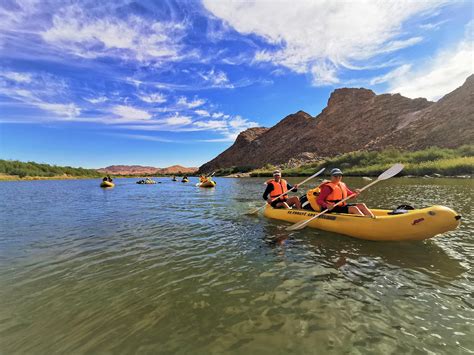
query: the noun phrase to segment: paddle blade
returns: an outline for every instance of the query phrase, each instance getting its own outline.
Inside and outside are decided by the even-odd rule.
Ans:
[[[259,211],[259,209],[252,209],[254,210],[249,210],[244,214],[247,215],[254,215],[258,213]]]
[[[403,170],[404,166],[404,165],[399,163],[394,165],[393,166],[381,174],[378,178],[378,180],[385,180],[390,178],[396,175]]]
[[[261,206],[263,207],[255,208],[251,209],[246,212],[245,215],[254,215],[258,214],[260,210],[264,207],[266,206]]]
[[[325,168],[322,168],[322,169],[313,175],[313,177],[315,177],[319,175],[325,171]]]
[[[299,230],[303,229],[310,220],[305,220],[296,223],[286,228],[287,231],[292,231]]]

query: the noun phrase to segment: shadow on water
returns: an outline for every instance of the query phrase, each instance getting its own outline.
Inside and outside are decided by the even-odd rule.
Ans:
[[[285,252],[285,248],[291,248],[295,245],[299,248],[309,248],[312,252],[314,263],[323,263],[328,266],[338,269],[350,266],[350,260],[371,259],[377,264],[383,263],[386,267],[393,268],[408,269],[423,273],[431,277],[436,283],[445,283],[455,280],[467,271],[456,258],[451,256],[433,240],[418,242],[376,242],[360,240],[333,233],[310,229],[302,232],[289,232],[285,230],[286,225],[276,222],[276,224],[265,226],[262,240],[270,248],[279,250],[279,255]]]

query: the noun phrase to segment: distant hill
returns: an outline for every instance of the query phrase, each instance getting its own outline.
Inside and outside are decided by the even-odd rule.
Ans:
[[[317,160],[323,157],[333,157],[343,153],[367,150],[382,150],[388,148],[396,148],[411,151],[419,150],[434,146],[448,148],[453,148],[472,143],[474,136],[474,75],[470,75],[462,86],[445,96],[437,102],[431,102],[423,98],[412,99],[404,97],[399,94],[388,94],[376,95],[373,91],[362,88],[345,88],[337,89],[331,94],[326,108],[318,115],[314,117],[302,111],[289,115],[271,128],[251,128],[239,134],[233,145],[209,162],[200,167],[200,172],[206,172],[233,167],[259,168],[267,164],[296,166]]]
[[[198,169],[197,167],[184,167],[179,165],[175,165],[165,168],[160,168],[148,166],[132,165],[113,165],[103,168],[97,169],[98,172],[102,174],[121,175],[155,175],[167,175],[176,174],[178,175],[195,173]]]

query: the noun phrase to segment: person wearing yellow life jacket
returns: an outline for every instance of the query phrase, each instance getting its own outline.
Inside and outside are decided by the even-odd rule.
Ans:
[[[336,206],[336,203],[348,197],[355,198],[359,195],[360,191],[357,188],[353,193],[342,181],[343,174],[341,170],[337,168],[331,169],[331,180],[323,183],[320,186],[320,192],[316,203],[323,209],[329,209],[329,213],[345,213],[369,216],[374,218],[373,213],[369,210],[365,204],[361,203],[353,204],[349,204],[345,202]]]
[[[288,209],[294,206],[298,209],[301,209],[301,205],[298,197],[288,197],[288,195],[284,195],[279,198],[275,200],[274,199],[280,195],[292,189],[296,192],[298,185],[293,186],[289,184],[285,180],[281,178],[281,173],[278,169],[273,172],[273,179],[268,181],[266,189],[263,195],[263,199],[267,201],[273,208],[284,208]]]
[[[202,175],[201,175],[199,179],[200,179],[200,183],[203,183],[208,181],[208,178],[206,176]]]

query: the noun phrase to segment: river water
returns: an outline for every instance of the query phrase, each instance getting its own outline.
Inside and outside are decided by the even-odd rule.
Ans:
[[[307,228],[297,232],[285,232],[286,223],[243,215],[251,202],[260,204],[265,179],[217,179],[217,189],[198,189],[194,177],[188,185],[160,177],[158,185],[136,185],[133,179],[118,179],[114,189],[100,189],[98,180],[5,182],[0,185],[0,354],[98,353],[263,354],[307,353],[318,354],[389,354],[417,354],[430,353],[461,354],[474,353],[474,254],[472,196],[473,180],[395,178],[376,185],[360,198],[370,206],[390,208],[405,203],[420,207],[443,203],[463,215],[461,227],[457,230],[424,242],[398,243],[369,242]],[[347,177],[346,181],[352,189],[368,183],[360,179]]]

